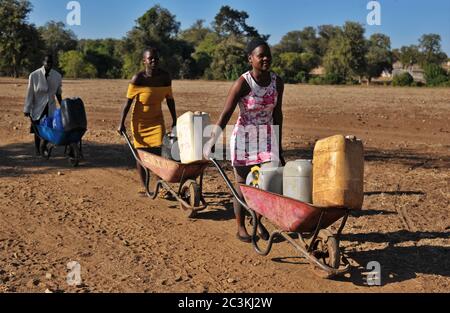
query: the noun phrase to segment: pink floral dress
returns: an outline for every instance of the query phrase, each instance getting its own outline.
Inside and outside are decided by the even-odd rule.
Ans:
[[[278,97],[277,86],[277,75],[271,72],[271,84],[267,87],[263,87],[259,86],[249,72],[242,75],[250,87],[251,91],[247,96],[242,98],[239,103],[240,111],[239,117],[236,125],[233,131],[230,142],[231,146],[231,158],[233,167],[239,167],[256,165],[279,160],[277,128],[273,124],[273,113],[276,106]]]

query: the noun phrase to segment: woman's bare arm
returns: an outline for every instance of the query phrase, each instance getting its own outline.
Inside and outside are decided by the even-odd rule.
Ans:
[[[123,107],[122,111],[121,118],[118,130],[119,133],[126,132],[125,122],[131,107],[133,102],[133,99],[127,99],[127,101]]]

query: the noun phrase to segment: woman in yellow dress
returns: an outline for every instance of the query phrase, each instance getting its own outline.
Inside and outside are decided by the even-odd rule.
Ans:
[[[177,115],[175,102],[172,91],[172,82],[169,74],[163,70],[159,68],[159,54],[156,48],[149,48],[143,52],[143,62],[145,66],[145,70],[135,75],[128,87],[127,101],[123,109],[120,125],[118,131],[120,132],[126,132],[125,122],[128,114],[133,104],[132,119],[131,125],[134,141],[134,147],[154,154],[161,155],[161,149],[165,132],[165,126],[162,108],[162,101],[166,100],[173,121],[172,128],[176,126]],[[137,169],[143,183],[145,186],[145,171],[137,162]]]

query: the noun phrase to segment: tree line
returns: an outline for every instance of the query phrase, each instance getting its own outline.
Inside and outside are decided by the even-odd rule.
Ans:
[[[79,40],[73,31],[66,28],[64,23],[52,21],[38,28],[26,21],[32,9],[29,0],[0,0],[0,74],[17,77],[26,75],[39,66],[44,54],[52,54],[59,69],[69,78],[129,78],[142,68],[142,51],[151,45],[160,49],[162,66],[176,79],[234,80],[249,68],[245,52],[246,43],[256,37],[268,40],[270,35],[263,34],[247,23],[249,14],[224,5],[218,12],[210,26],[205,25],[205,20],[198,20],[190,28],[182,30],[175,16],[168,10],[158,5],[152,7],[136,20],[136,25],[121,39]],[[424,69],[427,83],[431,85],[450,85],[449,73],[440,65],[450,59],[441,49],[441,37],[437,34],[424,34],[415,45],[405,46],[399,49],[392,49],[389,36],[378,33],[366,38],[364,25],[350,21],[341,26],[325,25],[288,32],[273,48],[273,70],[288,83],[334,84],[357,83],[379,77],[385,71],[391,71],[395,62],[400,61],[405,69],[417,64]],[[401,77],[396,79],[398,85],[412,84],[410,77]],[[320,67],[324,68],[324,75],[313,75],[312,70]]]

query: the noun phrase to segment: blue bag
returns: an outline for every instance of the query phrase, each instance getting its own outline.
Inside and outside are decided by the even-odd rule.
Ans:
[[[63,131],[64,129],[62,120],[61,109],[57,109],[54,113],[52,126],[53,126],[52,128],[56,130],[60,130]]]
[[[45,117],[41,119],[40,124],[42,126],[46,127],[53,128],[53,118],[51,117],[45,116]]]

